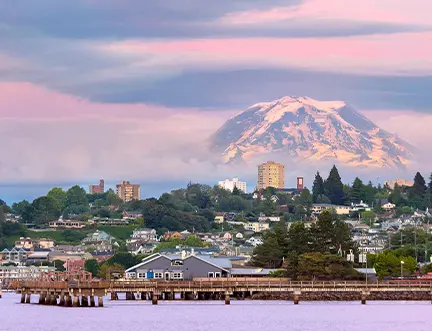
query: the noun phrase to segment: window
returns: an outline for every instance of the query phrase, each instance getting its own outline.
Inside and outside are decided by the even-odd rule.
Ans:
[[[209,272],[208,275],[209,278],[214,278],[215,277],[213,272]]]
[[[155,272],[154,274],[154,278],[157,279],[163,279],[163,273],[161,272]]]
[[[215,278],[220,278],[221,277],[221,273],[219,272],[215,272],[214,275]]]
[[[183,279],[183,273],[181,272],[173,272],[171,276],[172,279],[181,280]]]

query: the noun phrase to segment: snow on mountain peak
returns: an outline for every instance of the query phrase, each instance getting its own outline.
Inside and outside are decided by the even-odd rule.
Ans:
[[[229,162],[239,159],[246,161],[258,154],[272,152],[282,153],[302,159],[317,160],[335,159],[341,162],[352,165],[365,167],[405,167],[411,154],[411,146],[396,136],[381,129],[364,116],[342,101],[320,101],[307,97],[288,96],[269,102],[258,103],[229,119],[210,139],[211,148],[221,153],[225,161]]]

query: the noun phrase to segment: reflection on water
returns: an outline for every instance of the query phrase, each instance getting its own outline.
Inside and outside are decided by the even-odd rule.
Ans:
[[[271,301],[232,301],[230,306],[226,306],[221,302],[161,302],[153,307],[149,301],[110,301],[105,297],[105,308],[70,308],[19,304],[20,296],[6,292],[0,302],[0,331],[66,331],[70,330],[83,331],[161,330],[166,331],[218,331],[222,330],[251,331],[328,331],[340,331],[344,330],[355,331],[431,331],[432,316],[431,312],[432,306],[430,302],[370,302],[366,305],[362,305],[358,302],[302,302],[296,306],[291,302]],[[32,302],[37,302],[37,296],[32,296]]]

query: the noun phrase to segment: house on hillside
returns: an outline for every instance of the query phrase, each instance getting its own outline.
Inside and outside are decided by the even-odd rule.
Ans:
[[[84,238],[82,242],[85,243],[89,243],[104,242],[109,243],[111,244],[114,239],[112,236],[107,233],[103,231],[102,231],[97,230],[93,233],[88,234],[86,238]]]
[[[7,249],[2,250],[0,254],[0,264],[3,264],[14,263],[18,265],[22,265],[26,262],[27,258],[28,251],[27,251],[22,248],[15,248],[15,247],[9,250]]]
[[[143,228],[139,228],[134,230],[128,242],[140,241],[149,242],[156,242],[158,241],[157,234],[155,229]]]

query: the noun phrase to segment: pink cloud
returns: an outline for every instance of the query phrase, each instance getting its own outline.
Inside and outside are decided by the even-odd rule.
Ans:
[[[160,67],[167,64],[180,66],[185,65],[197,66],[212,63],[216,66],[225,66],[229,65],[238,67],[247,66],[291,66],[321,70],[332,70],[350,72],[388,73],[395,74],[432,72],[432,33],[406,33],[394,35],[378,35],[366,37],[335,38],[275,39],[258,38],[240,39],[203,39],[172,41],[160,41],[150,42],[134,40],[115,43],[104,46],[104,51],[116,54],[133,54],[138,57],[142,56],[144,62],[150,53],[160,60]]]
[[[429,14],[432,10],[432,2],[428,0],[414,0],[410,1],[402,0],[374,0],[352,1],[348,4],[346,0],[308,0],[297,6],[291,7],[276,7],[265,10],[251,10],[247,11],[230,13],[218,20],[219,23],[230,25],[247,25],[268,23],[296,19],[351,20],[371,22],[385,22],[415,24],[430,24]]]
[[[204,145],[205,139],[224,122],[226,114],[222,113],[202,112],[192,109],[173,109],[141,104],[105,104],[92,102],[49,90],[29,83],[1,83],[0,88],[0,131],[3,137],[7,137],[8,157],[0,160],[0,181],[70,181],[103,177],[107,178],[148,179],[154,180],[158,178],[173,179],[204,176],[210,171],[216,174],[223,169],[212,163],[213,156],[207,153]]]
[[[175,110],[161,106],[142,104],[129,104],[99,103],[80,98],[70,95],[53,91],[41,86],[25,82],[8,82],[6,83],[0,83],[0,117],[19,118],[42,118],[49,119],[72,118],[98,116],[130,118],[141,117],[150,118],[166,116],[175,114]],[[194,109],[181,109],[178,111],[187,113],[194,112]]]

